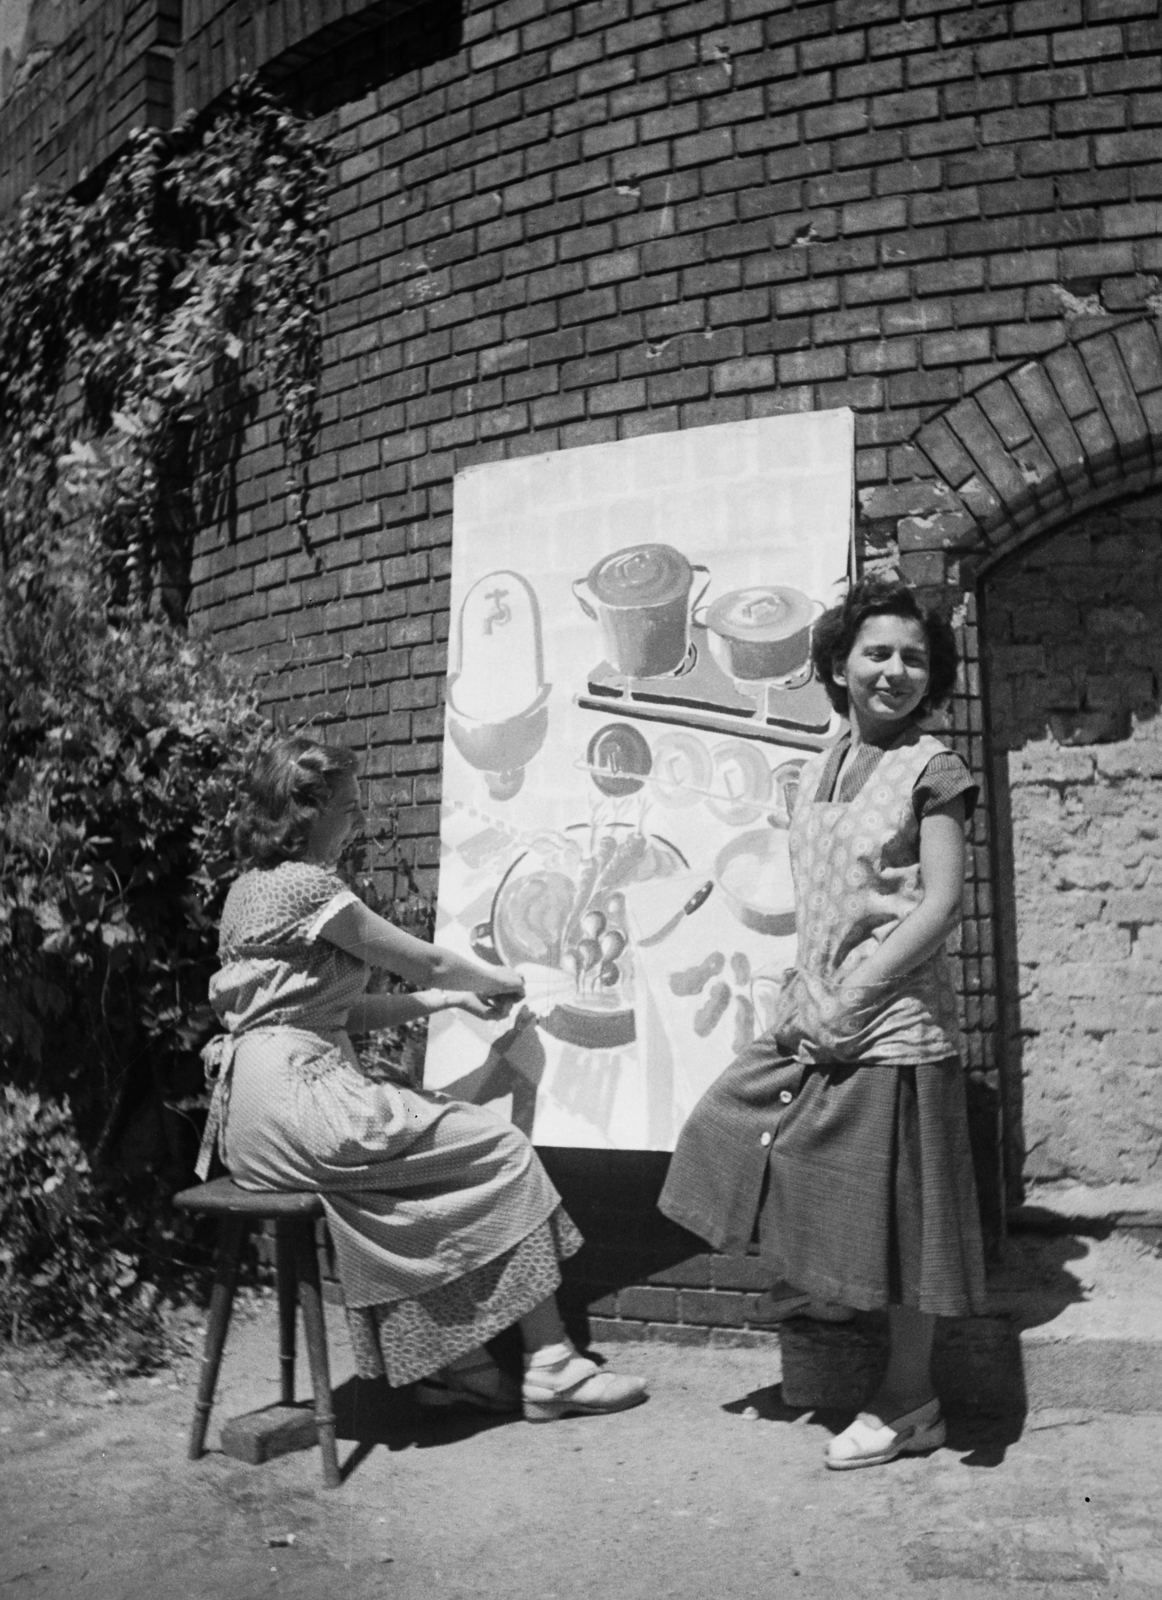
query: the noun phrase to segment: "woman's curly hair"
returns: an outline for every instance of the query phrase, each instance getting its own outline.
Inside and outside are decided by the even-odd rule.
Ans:
[[[959,657],[954,631],[946,619],[922,606],[911,589],[895,577],[868,574],[851,585],[842,603],[826,611],[813,626],[811,653],[814,669],[833,707],[843,716],[848,712],[849,703],[847,689],[833,679],[834,668],[846,661],[865,621],[874,616],[893,615],[916,620],[925,632],[929,655],[929,683],[917,713],[924,716],[944,703],[954,687]]]
[[[355,769],[356,755],[345,747],[327,746],[299,735],[278,740],[258,758],[248,777],[242,808],[234,829],[234,848],[241,864],[248,867],[269,867],[284,861],[302,860],[306,852],[312,825],[331,800],[339,776]]]

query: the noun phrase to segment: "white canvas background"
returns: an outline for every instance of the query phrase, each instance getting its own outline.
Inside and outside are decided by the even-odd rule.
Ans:
[[[462,700],[485,719],[491,691],[459,649],[458,624],[467,595],[488,574],[519,574],[534,593],[540,616],[546,731],[515,794],[500,799],[446,730],[437,941],[468,951],[488,919],[505,872],[527,870],[530,849],[548,850],[546,835],[591,840],[607,829],[620,841],[638,829],[671,876],[625,886],[630,941],[662,925],[694,889],[712,879],[716,854],[742,828],[767,826],[763,816],[733,827],[700,803],[665,805],[650,782],[629,798],[603,798],[584,765],[595,731],[621,718],[615,706],[597,711],[577,705],[595,665],[606,655],[598,625],[584,613],[572,589],[603,556],[628,546],[661,542],[711,570],[706,600],[753,585],[790,585],[824,605],[835,601],[849,562],[853,492],[853,418],[844,410],[732,423],[483,465],[456,476],[453,529],[450,681],[463,673]],[[539,1144],[668,1150],[694,1102],[735,1053],[735,1014],[746,996],[761,1009],[771,979],[793,960],[794,940],[744,928],[717,890],[660,944],[633,952],[633,1038],[598,1049],[555,1036],[543,1026],[549,1002],[505,1025],[486,1025],[452,1011],[432,1019],[425,1084],[493,1104],[518,1122]],[[707,993],[675,996],[670,978],[717,953],[725,964],[716,981],[731,985],[731,1001],[721,1019],[703,1036],[693,1026]],[[509,716],[532,693],[530,665],[500,666],[489,641],[497,711]],[[767,741],[754,743],[770,766],[811,752]],[[635,719],[633,725],[654,748],[668,729]],[[710,753],[723,743],[714,732],[693,731]]]

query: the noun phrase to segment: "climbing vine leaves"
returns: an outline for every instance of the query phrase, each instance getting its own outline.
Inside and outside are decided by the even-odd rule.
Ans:
[[[244,429],[256,425],[281,438],[287,467],[288,517],[306,543],[306,496],[320,366],[319,296],[327,242],[326,185],[330,151],[307,127],[250,83],[238,89],[221,115],[205,130],[189,122],[171,133],[139,132],[91,199],[34,190],[0,238],[0,566],[48,560],[59,533],[83,520],[92,532],[94,558],[108,564],[119,603],[180,609],[180,573],[195,527],[221,511]]]
[[[30,193],[0,235],[0,1077],[53,1096],[67,1091],[87,1148],[99,1158],[143,1096],[173,1136],[169,1099],[190,1093],[214,948],[213,921],[231,871],[230,821],[247,755],[270,735],[253,691],[213,646],[180,626],[193,533],[229,513],[232,468],[243,448],[283,444],[291,519],[303,529],[320,360],[319,300],[325,259],[329,149],[253,84],[242,86],[212,123],[137,135],[89,194]]]

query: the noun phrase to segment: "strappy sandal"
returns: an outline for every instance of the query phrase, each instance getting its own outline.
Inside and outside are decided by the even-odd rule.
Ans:
[[[886,1424],[870,1413],[860,1413],[849,1427],[830,1441],[825,1454],[825,1466],[833,1471],[850,1470],[889,1462],[902,1454],[919,1454],[941,1447],[946,1441],[946,1429],[938,1398]]]
[[[505,1373],[486,1353],[482,1352],[480,1358],[468,1364],[442,1368],[416,1383],[415,1398],[418,1405],[430,1410],[447,1410],[457,1406],[465,1406],[491,1414],[510,1414],[521,1410],[521,1391],[516,1381]]]

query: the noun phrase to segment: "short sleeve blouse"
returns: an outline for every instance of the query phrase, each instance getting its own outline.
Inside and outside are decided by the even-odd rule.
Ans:
[[[332,870],[311,863],[288,860],[274,867],[243,873],[228,892],[219,933],[219,955],[257,946],[266,949],[277,946],[313,943],[328,920],[346,905],[357,902],[357,897]]]
[[[336,874],[318,865],[293,861],[243,873],[228,892],[218,937],[221,968],[211,981],[210,998],[219,1019],[234,1034],[258,1026],[294,1026],[325,1032],[343,1028],[349,1008],[365,991],[370,969],[361,961],[320,936],[330,920],[347,905],[359,901]]]
[[[917,780],[912,793],[913,808],[918,821],[961,795],[964,799],[966,820],[972,815],[979,798],[979,785],[961,757],[953,751],[946,750],[932,757]],[[836,795],[836,782],[841,765],[850,745],[850,738],[845,734],[829,751],[815,796],[822,800],[836,799],[847,803],[856,796],[879,764],[885,751],[882,747],[867,744],[861,745],[839,781],[839,791]]]

